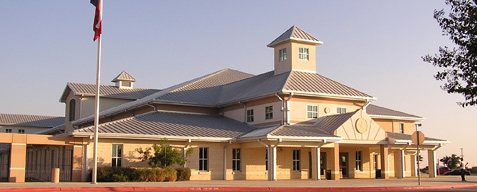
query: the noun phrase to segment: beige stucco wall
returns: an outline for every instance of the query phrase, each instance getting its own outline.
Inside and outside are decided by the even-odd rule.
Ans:
[[[242,106],[243,107],[232,107],[234,108],[224,110],[224,116],[230,118],[234,119],[241,122],[244,122],[244,115],[247,113],[244,111],[252,109],[254,110],[254,122],[249,122],[249,124],[257,126],[261,126],[275,124],[280,124],[282,116],[281,105],[283,103],[276,98],[270,97],[272,98],[268,98],[246,103],[246,107]],[[273,119],[266,119],[265,112],[265,108],[269,106],[273,106]]]
[[[374,118],[374,121],[380,126],[387,132],[391,132],[400,133],[400,124],[403,123],[404,127],[404,134],[410,134],[414,133],[415,129],[415,121],[401,120],[386,119],[382,119]]]
[[[87,117],[94,114],[95,104],[95,98],[93,97],[83,97],[81,100],[81,109],[80,116],[77,118],[82,118]],[[100,97],[100,111],[103,111],[120,105],[131,101],[133,100],[116,99]]]
[[[321,116],[336,114],[336,107],[345,107],[347,112],[351,112],[361,108],[359,105],[362,103],[353,101],[339,100],[330,99],[311,97],[293,96],[290,101],[290,123],[312,123],[316,122],[316,119],[311,119],[307,118],[307,105],[318,105],[318,117],[323,117]],[[325,107],[330,109],[329,114],[325,113]]]
[[[44,128],[42,127],[34,127],[20,126],[4,125],[0,125],[0,132],[5,133],[7,128],[12,130],[12,133],[18,133],[18,130],[23,129],[25,134],[33,134],[43,130],[51,128],[51,127]]]
[[[316,46],[308,44],[296,42],[289,42],[291,41],[278,45],[274,49],[274,56],[275,74],[280,73],[285,71],[296,70],[314,72],[316,72]],[[299,49],[300,47],[309,49],[309,60],[299,60]],[[279,62],[279,50],[284,48],[288,49],[287,50],[287,60]]]

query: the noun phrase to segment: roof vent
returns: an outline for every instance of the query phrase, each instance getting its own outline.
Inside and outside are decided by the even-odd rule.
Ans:
[[[116,87],[120,88],[131,89],[133,88],[133,83],[137,80],[125,71],[122,71],[116,78],[111,81],[116,83]]]

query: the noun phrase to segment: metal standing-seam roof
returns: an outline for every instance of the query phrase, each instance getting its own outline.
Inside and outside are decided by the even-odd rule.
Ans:
[[[128,99],[134,100],[142,98],[160,91],[156,89],[134,88],[130,89],[121,89],[115,86],[101,85],[100,88],[100,97]],[[76,95],[94,96],[96,92],[96,85],[92,84],[78,83],[68,82],[67,87],[62,96],[60,100],[61,102],[65,102],[68,93],[68,89],[72,91]]]
[[[18,114],[0,114],[0,125],[13,125],[18,126],[39,127],[54,127],[60,125],[65,122],[65,118],[64,117],[52,116],[32,115]]]
[[[212,75],[198,80],[174,90],[164,95],[155,98],[156,101],[169,101],[174,102],[207,105],[215,106],[217,104],[223,85],[249,78],[254,76],[250,74],[239,71],[230,69],[226,69]]]
[[[102,124],[98,128],[99,134],[137,135],[138,137],[143,136],[164,136],[187,137],[216,138],[234,138],[244,134],[253,130],[254,129],[251,125],[244,124],[235,120],[220,116],[197,114],[183,113],[160,111],[156,111],[130,118]],[[73,135],[80,133],[94,133],[94,126],[78,129],[73,131]]]
[[[357,109],[356,111],[347,113],[331,115],[322,117],[318,119],[318,121],[316,127],[324,131],[332,134],[336,130],[348,120],[356,113],[359,111]]]
[[[197,104],[208,105],[210,101],[214,99],[219,92],[217,86],[221,85],[230,81],[235,81],[247,78],[253,75],[230,69],[225,69],[213,73],[202,76],[167,88],[140,99],[123,104],[100,112],[99,116],[104,116],[111,115],[122,112],[125,110],[131,109],[157,102],[180,103]],[[93,121],[94,115],[89,116],[72,122],[73,125],[77,125],[86,122]],[[205,101],[205,103],[198,103]]]
[[[376,105],[370,104],[366,107],[366,111],[369,115],[384,116],[402,117],[409,118],[423,119],[423,117],[418,116],[402,112],[382,107]]]
[[[400,133],[388,132],[387,133],[388,138],[391,138],[397,140],[406,140],[410,141],[412,140],[411,135],[404,134]],[[447,142],[447,140],[437,139],[438,138],[425,137],[425,141],[438,141]]]
[[[291,71],[290,76],[287,81],[283,88],[284,90],[302,92],[323,94],[330,95],[335,95],[355,97],[370,98],[374,98],[369,95],[347,86],[325,77],[316,73],[305,72],[297,71]]]
[[[294,40],[307,42],[315,44],[322,44],[324,43],[320,41],[311,35],[299,28],[295,25],[294,25],[286,31],[274,40],[269,44],[266,46],[271,47],[272,47],[288,40]]]
[[[119,75],[112,80],[112,82],[123,81],[129,81],[136,82],[136,79],[131,75],[125,71],[122,71]]]

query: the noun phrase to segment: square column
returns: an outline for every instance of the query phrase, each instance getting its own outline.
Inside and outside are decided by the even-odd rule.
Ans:
[[[340,165],[339,150],[339,144],[335,142],[334,147],[331,151],[331,180],[340,180],[340,168],[339,163]]]
[[[417,164],[416,157],[417,159],[416,155],[411,155],[411,176],[413,176],[417,177]]]
[[[72,170],[72,181],[74,182],[78,182],[83,181],[83,177],[84,178],[82,174],[83,172],[83,168],[82,164],[83,160],[83,145],[74,145],[73,147],[73,151]]]
[[[271,151],[271,166],[269,167],[269,171],[272,171],[272,174],[271,181],[275,181],[277,180],[276,171],[276,151],[277,147],[275,146],[270,148],[273,149],[269,151]],[[269,173],[270,175],[270,172]]]
[[[389,150],[387,146],[383,145],[381,145],[380,148],[381,167],[381,178],[384,179],[389,179],[389,165],[388,158]]]
[[[320,164],[321,148],[319,147],[315,148],[312,148],[311,152],[312,158],[312,168],[311,166],[310,170],[314,170],[312,172],[312,179],[317,180],[321,180],[321,162]]]
[[[10,164],[10,173],[8,177],[8,181],[11,182],[20,183],[24,183],[25,181],[25,177],[26,155],[26,135],[24,134],[12,134],[12,142],[10,145],[10,160],[9,158]]]
[[[396,178],[405,178],[405,167],[404,150],[396,150],[394,153],[395,170],[395,174]]]
[[[437,175],[436,169],[436,165],[435,150],[428,150],[428,163],[429,177],[431,178],[435,178]]]

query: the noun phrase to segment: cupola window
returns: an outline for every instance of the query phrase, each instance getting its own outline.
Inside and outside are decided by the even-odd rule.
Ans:
[[[285,61],[287,59],[287,55],[286,48],[282,49],[280,49],[279,52],[279,61]]]
[[[300,47],[299,50],[299,59],[302,60],[309,60],[309,50],[308,48],[304,48]]]

